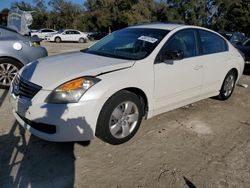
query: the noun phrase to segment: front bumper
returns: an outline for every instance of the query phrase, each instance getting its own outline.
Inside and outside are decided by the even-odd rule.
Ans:
[[[50,141],[64,142],[69,141],[85,141],[90,140],[94,138],[97,120],[99,113],[101,109],[101,105],[99,100],[94,100],[81,102],[77,103],[67,104],[50,104],[39,101],[38,99],[48,95],[49,91],[43,91],[41,90],[32,100],[28,98],[15,96],[10,90],[10,101],[13,109],[13,113],[15,117],[19,124],[29,131],[34,135],[40,138]]]
[[[50,41],[50,37],[45,37],[44,40],[46,41]]]

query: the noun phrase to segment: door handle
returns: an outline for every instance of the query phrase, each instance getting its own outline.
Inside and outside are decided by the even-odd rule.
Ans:
[[[196,65],[194,68],[194,70],[199,70],[203,68],[203,65]]]

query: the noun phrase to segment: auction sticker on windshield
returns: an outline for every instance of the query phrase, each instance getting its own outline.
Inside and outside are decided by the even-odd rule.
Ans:
[[[146,36],[141,36],[137,39],[140,40],[142,40],[147,42],[154,43],[158,41],[158,39],[152,37]]]

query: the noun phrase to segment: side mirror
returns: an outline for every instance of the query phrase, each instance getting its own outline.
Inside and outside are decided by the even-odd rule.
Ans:
[[[160,57],[160,61],[163,62],[167,61],[168,60],[180,60],[184,58],[184,54],[183,51],[169,51],[167,52]]]
[[[62,33],[62,35],[66,35],[66,33]]]

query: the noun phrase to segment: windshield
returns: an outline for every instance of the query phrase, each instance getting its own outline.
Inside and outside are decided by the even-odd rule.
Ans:
[[[61,29],[56,32],[57,33],[59,34],[64,32],[64,29]]]
[[[166,35],[170,31],[158,29],[133,28],[132,28],[128,28],[113,33],[107,36],[83,52],[93,54],[109,57],[125,59],[136,60],[142,59],[148,56],[155,48],[159,43]]]

